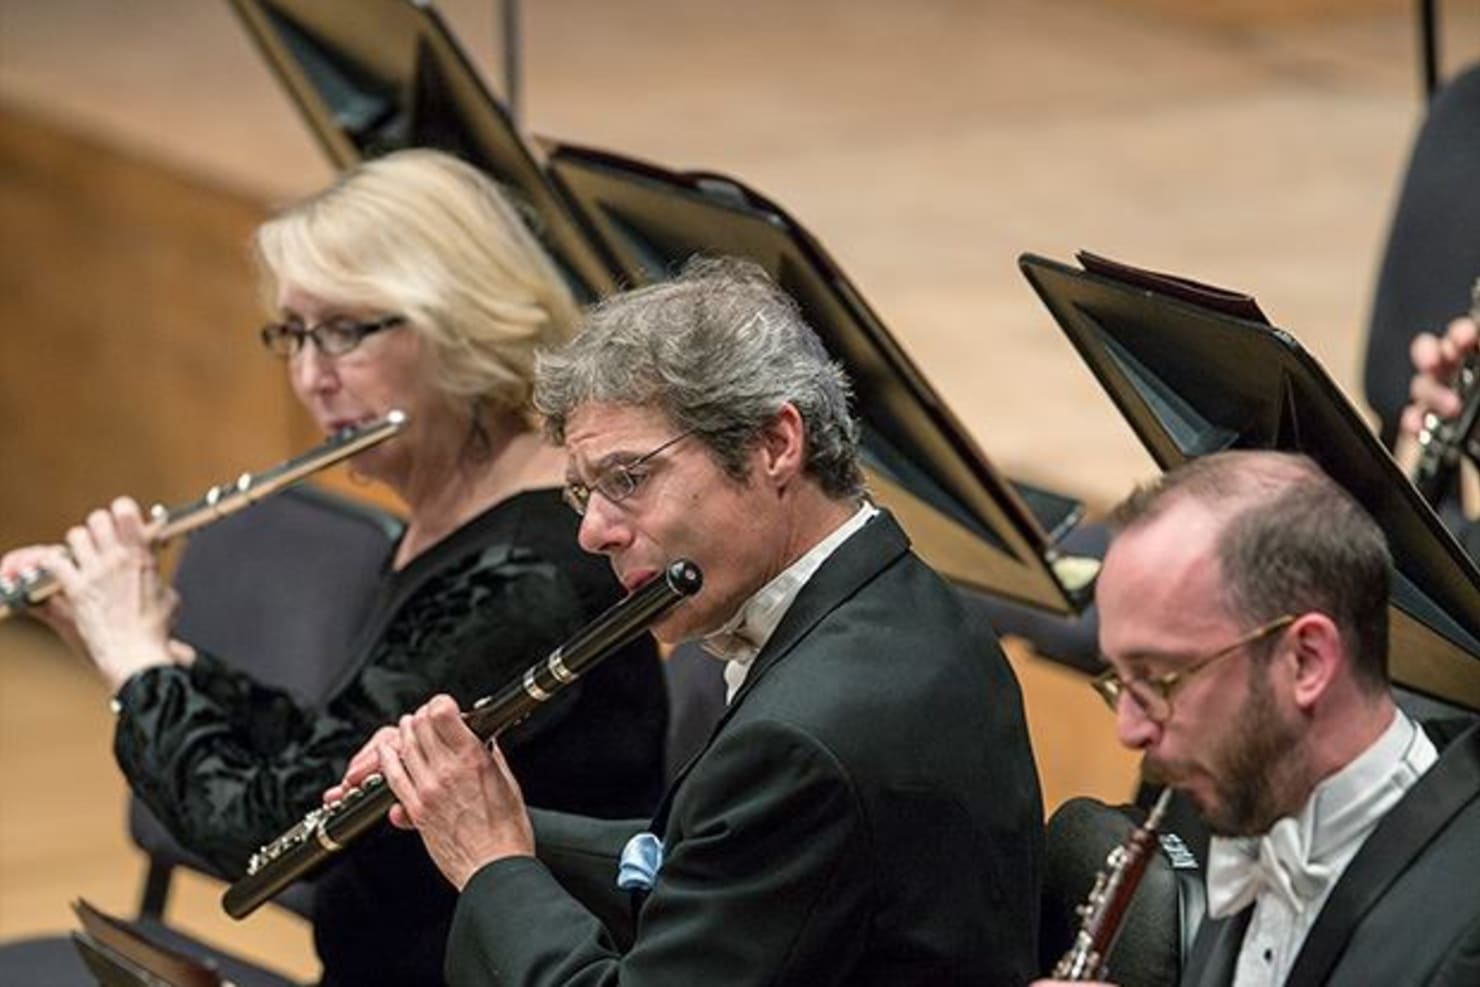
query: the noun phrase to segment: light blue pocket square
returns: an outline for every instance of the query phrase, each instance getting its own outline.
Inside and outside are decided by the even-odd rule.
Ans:
[[[651,891],[663,862],[664,847],[661,840],[653,833],[643,832],[637,834],[627,841],[621,854],[616,884],[619,889],[630,891]]]

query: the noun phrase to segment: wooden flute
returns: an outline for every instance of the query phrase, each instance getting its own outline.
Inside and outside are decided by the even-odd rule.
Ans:
[[[514,726],[610,654],[637,637],[675,605],[698,592],[703,582],[698,566],[684,559],[669,563],[664,571],[600,614],[568,640],[502,690],[480,700],[462,716],[469,729],[481,739],[489,739]],[[242,919],[295,881],[305,876],[385,817],[396,800],[378,773],[347,793],[342,799],[310,811],[302,820],[252,856],[245,875],[229,887],[222,898],[223,909],[233,918]]]

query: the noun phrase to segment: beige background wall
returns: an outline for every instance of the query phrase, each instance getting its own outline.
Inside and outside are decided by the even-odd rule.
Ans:
[[[1406,0],[1175,3],[1170,0],[760,0],[746,4],[673,0],[535,0],[524,5],[528,129],[681,167],[730,172],[784,204],[827,245],[991,457],[1007,471],[1104,506],[1150,470],[1150,463],[1014,269],[1025,249],[1067,259],[1079,247],[1249,290],[1355,394],[1363,323],[1385,224],[1419,109],[1411,7]],[[243,242],[264,208],[323,184],[331,171],[223,3],[182,0],[0,0],[0,411],[0,534],[6,543],[54,537],[87,506],[120,491],[169,502],[302,447],[309,437],[270,361],[258,353]],[[110,761],[103,693],[84,666],[56,655],[47,637],[13,622],[0,633],[0,938],[71,925],[64,902],[81,893],[118,912],[129,910],[139,870],[120,833],[122,786]],[[1122,797],[1133,769],[1081,681],[1015,647],[1050,806],[1075,791]],[[183,898],[175,916],[312,970],[304,930],[263,920],[228,928],[205,885]],[[439,5],[488,78],[497,78],[494,4],[454,0]],[[1480,57],[1480,8],[1453,0],[1445,5],[1450,65]]]
[[[1250,290],[1346,384],[1356,381],[1359,336],[1380,240],[1419,105],[1412,20],[1408,0],[1170,3],[1160,0],[828,0],[756,2],[542,0],[524,5],[527,129],[680,166],[731,172],[790,207],[830,248],[994,459],[1011,471],[1103,504],[1150,465],[1015,271],[1014,258],[1025,249],[1063,258],[1082,247]],[[68,0],[9,0],[0,16],[0,99],[253,202],[275,202],[317,188],[331,171],[223,2]],[[439,5],[477,64],[496,79],[493,0],[455,0]],[[1480,55],[1480,7],[1450,0],[1447,10],[1450,64]],[[254,360],[246,317],[200,329],[244,364]],[[132,404],[115,410],[120,423],[138,423],[151,412]],[[79,297],[92,290],[86,272],[78,272]]]

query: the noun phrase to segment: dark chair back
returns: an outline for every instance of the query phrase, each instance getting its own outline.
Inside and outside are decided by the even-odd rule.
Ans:
[[[178,637],[248,671],[259,681],[286,689],[305,705],[322,704],[350,670],[353,638],[370,613],[382,570],[402,526],[386,512],[305,485],[283,491],[244,511],[196,531],[182,551],[173,582],[182,599],[175,632]],[[130,798],[128,831],[150,860],[140,904],[140,917],[162,917],[173,867],[183,866],[214,875],[212,866],[182,848],[139,800]],[[311,902],[307,889],[294,888],[279,902],[306,916]]]
[[[182,602],[176,625],[177,636],[251,672],[257,680],[289,690],[308,704],[323,702],[345,674],[352,640],[368,615],[390,551],[401,530],[402,522],[381,510],[307,485],[287,489],[245,511],[196,532],[184,548],[173,580]]]
[[[194,532],[184,549],[174,579],[183,603],[175,629],[178,636],[246,669],[262,681],[288,689],[308,705],[322,702],[349,671],[352,638],[372,608],[380,573],[401,526],[387,513],[302,485],[282,492],[246,510]],[[290,987],[288,977],[206,944],[167,925],[162,919],[173,869],[182,866],[217,876],[208,864],[183,849],[136,797],[129,800],[129,834],[149,858],[138,920],[127,925],[149,941],[211,965],[240,987]],[[0,983],[91,984],[103,973],[64,936],[41,936],[0,946]],[[308,917],[312,903],[311,885],[301,884],[290,888],[276,901]]]

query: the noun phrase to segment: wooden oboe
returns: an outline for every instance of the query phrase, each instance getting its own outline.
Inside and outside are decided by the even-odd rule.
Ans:
[[[642,633],[672,607],[699,591],[703,576],[694,562],[675,560],[660,574],[602,613],[544,659],[526,670],[520,678],[499,692],[480,700],[462,716],[469,729],[481,739],[490,739],[517,724],[600,661]],[[373,775],[338,801],[310,811],[300,822],[253,855],[244,876],[229,887],[223,897],[223,908],[231,917],[241,919],[318,866],[384,818],[396,800],[381,776]]]
[[[1418,437],[1420,456],[1412,476],[1413,483],[1428,503],[1437,505],[1450,486],[1464,455],[1480,459],[1480,439],[1476,435],[1476,425],[1480,418],[1480,349],[1468,355],[1457,372],[1453,385],[1461,401],[1461,410],[1454,418],[1442,419],[1431,412],[1426,414]],[[1472,288],[1472,307],[1469,317],[1480,326],[1480,277]]]
[[[151,522],[156,525],[152,542],[157,545],[223,518],[309,476],[386,440],[403,430],[409,420],[404,412],[394,409],[378,420],[342,430],[323,443],[298,456],[257,474],[244,473],[232,483],[213,486],[197,500],[171,508],[156,504],[149,512]],[[36,569],[26,573],[14,582],[0,581],[0,621],[45,601],[59,588],[54,577],[44,570]]]
[[[1131,902],[1156,844],[1155,832],[1165,814],[1173,790],[1169,787],[1163,790],[1144,822],[1126,840],[1111,851],[1102,870],[1098,873],[1086,902],[1076,909],[1082,920],[1072,945],[1054,968],[1053,979],[1072,981],[1104,980],[1107,972],[1109,955]]]

